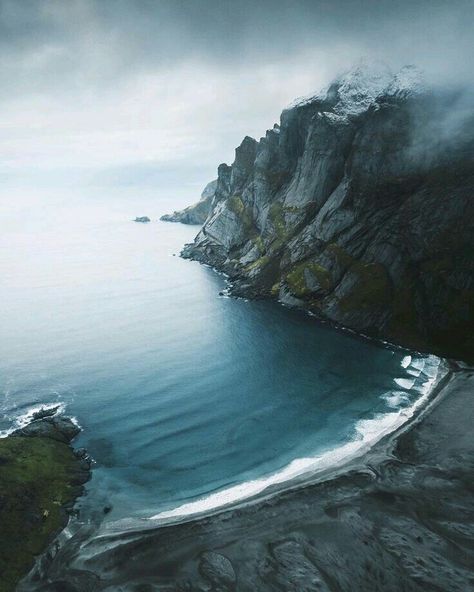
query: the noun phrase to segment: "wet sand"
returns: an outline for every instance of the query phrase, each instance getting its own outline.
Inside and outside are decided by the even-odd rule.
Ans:
[[[17,589],[21,592],[27,590],[148,592],[157,591],[268,591],[273,590],[351,592],[424,592],[428,591],[465,592],[474,588],[474,369],[457,367],[444,381],[432,404],[409,429],[379,444],[360,461],[333,478],[198,520],[139,532],[91,538],[91,532],[82,529],[52,557],[44,558],[39,569]]]

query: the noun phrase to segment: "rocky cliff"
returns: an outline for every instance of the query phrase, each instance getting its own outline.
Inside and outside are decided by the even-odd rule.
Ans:
[[[474,110],[467,94],[461,91],[435,92],[424,88],[414,67],[404,67],[396,76],[386,72],[374,74],[359,67],[334,82],[324,93],[297,103],[282,112],[280,121],[259,142],[247,136],[236,150],[233,165],[220,164],[211,212],[194,242],[183,249],[183,256],[209,264],[231,276],[233,294],[255,297],[269,297],[308,309],[314,313],[365,334],[414,347],[471,359],[474,355]]]
[[[216,179],[207,184],[202,193],[201,198],[197,203],[186,208],[180,211],[176,211],[172,214],[168,214],[161,216],[160,220],[171,222],[180,222],[185,224],[198,225],[202,225],[206,220],[212,209],[217,183]]]

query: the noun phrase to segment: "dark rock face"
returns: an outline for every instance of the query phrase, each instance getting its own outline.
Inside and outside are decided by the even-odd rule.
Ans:
[[[442,95],[420,90],[413,82],[414,72],[410,68],[387,80],[367,80],[355,73],[334,83],[325,95],[297,105],[282,112],[280,126],[275,126],[259,142],[247,137],[237,149],[233,165],[220,165],[212,211],[194,242],[184,248],[182,255],[211,265],[230,274],[235,294],[277,298],[286,303],[304,307],[317,314],[366,334],[425,349],[471,360],[474,350],[474,109],[466,95],[455,91]]]
[[[207,184],[202,193],[200,201],[193,205],[188,207],[181,211],[175,211],[174,213],[161,216],[160,220],[171,222],[179,222],[184,224],[197,225],[202,225],[206,220],[213,206],[213,205],[217,183],[217,179]]]
[[[142,216],[141,217],[137,217],[133,220],[136,222],[141,223],[148,223],[150,222],[150,218],[147,216]]]
[[[228,558],[221,554],[211,551],[203,553],[200,561],[199,570],[202,576],[218,589],[225,590],[230,590],[235,589],[236,579],[236,575],[232,564]]]
[[[80,429],[70,418],[62,416],[57,416],[49,417],[47,416],[33,421],[26,426],[13,432],[9,437],[39,437],[48,438],[65,443],[69,443],[80,433]]]

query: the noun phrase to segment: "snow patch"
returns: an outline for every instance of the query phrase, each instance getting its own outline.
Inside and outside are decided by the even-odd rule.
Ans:
[[[388,66],[380,62],[370,63],[363,62],[339,77],[327,87],[317,93],[296,99],[286,108],[302,107],[313,103],[317,101],[330,103],[332,113],[344,117],[362,113],[375,104],[378,99],[384,96],[402,98],[421,93],[425,90],[425,86],[422,72],[416,67],[412,65],[403,66],[398,72],[393,73]]]

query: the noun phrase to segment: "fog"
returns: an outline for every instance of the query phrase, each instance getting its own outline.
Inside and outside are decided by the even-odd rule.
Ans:
[[[474,6],[473,1],[405,0],[291,0],[218,1],[212,0],[69,0],[28,1],[0,0],[0,159],[1,199],[20,187],[100,187],[152,192],[158,188],[185,201],[195,199],[220,162],[232,162],[234,148],[246,134],[260,137],[279,117],[280,111],[296,97],[314,92],[362,58],[383,60],[394,69],[411,62],[424,70],[428,82],[447,87],[472,79]]]

